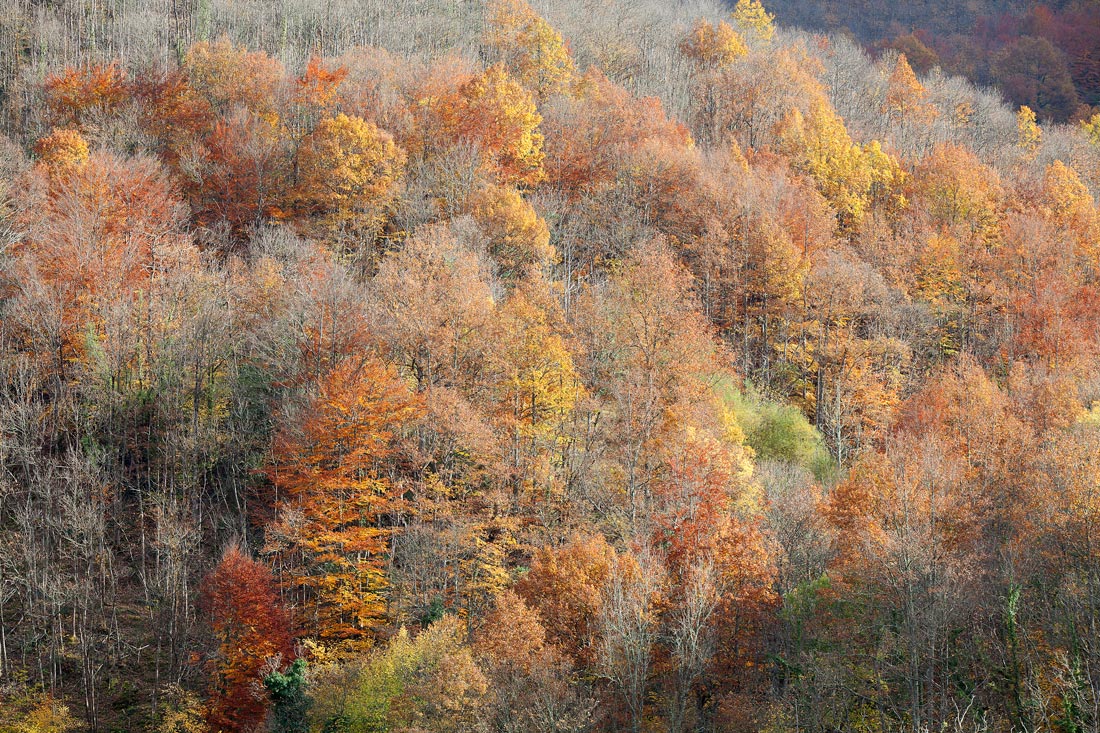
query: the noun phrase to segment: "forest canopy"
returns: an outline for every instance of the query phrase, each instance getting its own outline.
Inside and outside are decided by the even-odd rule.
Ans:
[[[1100,547],[1100,336],[1100,113],[1070,80],[1075,111],[1006,102],[902,43],[869,54],[849,38],[790,28],[783,3],[382,0],[2,2],[0,33],[0,732],[314,733],[925,732],[1091,731],[1100,725]],[[1032,61],[1058,50],[1047,35],[1008,31],[1000,89],[1027,88]]]

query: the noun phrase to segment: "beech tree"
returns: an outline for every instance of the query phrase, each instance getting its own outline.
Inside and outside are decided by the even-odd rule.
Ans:
[[[502,67],[494,66],[461,86],[454,111],[457,136],[472,140],[481,146],[494,173],[505,183],[534,184],[543,178],[543,134],[538,130],[542,120],[531,94],[510,77]]]
[[[369,231],[376,229],[383,219],[385,208],[394,195],[395,185],[402,175],[406,159],[405,154],[388,133],[361,119],[340,114],[336,117],[323,119],[303,140],[298,149],[295,163],[297,178],[294,197],[304,216],[320,217],[326,228],[338,230]]]
[[[472,215],[489,239],[488,250],[500,269],[501,276],[510,279],[519,279],[532,270],[540,270],[553,263],[557,253],[550,243],[550,233],[546,223],[532,206],[514,188],[486,185],[474,197]]]
[[[299,617],[306,632],[326,641],[358,643],[367,639],[384,616],[386,580],[382,568],[393,517],[401,511],[401,502],[383,468],[385,460],[394,452],[396,436],[422,409],[393,370],[371,358],[341,363],[320,383],[318,392],[295,423],[285,424],[274,447],[274,462],[266,470],[279,495],[277,522],[267,529],[271,537],[267,551],[275,556],[277,577],[298,608]]]
[[[88,122],[91,114],[109,114],[114,111],[129,98],[126,75],[118,64],[113,62],[106,64],[91,64],[78,68],[69,67],[58,73],[49,75],[43,83],[47,107],[55,123],[59,125],[80,125]]]
[[[292,662],[294,652],[291,621],[278,599],[270,570],[247,556],[239,547],[231,546],[224,552],[218,565],[202,582],[202,606],[211,630],[218,639],[218,654],[213,660],[212,691],[207,719],[213,730],[250,731],[263,721],[268,707],[266,696],[259,685],[264,667],[269,657]]]
[[[224,115],[237,105],[271,122],[275,120],[278,94],[285,72],[281,64],[266,54],[235,45],[224,36],[216,41],[200,41],[188,50],[183,64],[192,87],[209,101],[215,111]]]
[[[683,54],[704,67],[721,68],[748,54],[748,50],[742,37],[726,21],[720,21],[715,25],[700,19],[680,43],[680,49]]]
[[[789,3],[773,0],[784,27],[759,3],[564,2],[358,3],[354,14],[338,3],[5,3],[0,20],[0,729],[435,731],[1087,731],[1098,723],[1096,511],[1100,278],[1096,120],[1074,128],[1047,122],[1090,117],[1067,93],[1094,102],[1089,37],[1097,13],[1079,6],[991,16],[967,36],[936,33],[975,15],[896,10],[916,32],[873,46],[877,61],[858,44],[892,17],[873,4],[828,5],[822,25],[849,18],[853,36],[792,31]],[[961,69],[1000,90],[981,90],[953,74]]]
[[[735,24],[746,32],[750,32],[761,41],[770,41],[775,34],[774,16],[767,12],[759,0],[738,0],[732,15]]]
[[[34,147],[34,151],[39,161],[48,166],[62,169],[83,164],[89,159],[89,148],[86,140],[78,131],[71,129],[56,129],[48,135],[38,140]]]
[[[534,92],[537,100],[542,101],[552,94],[567,93],[576,75],[575,65],[561,36],[523,0],[493,0],[488,6],[487,29],[485,39],[488,45],[496,50],[505,66],[516,80]]]

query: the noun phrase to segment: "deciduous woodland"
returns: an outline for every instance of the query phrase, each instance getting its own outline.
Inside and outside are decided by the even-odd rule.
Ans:
[[[1042,116],[1062,121],[1089,114],[1089,105],[1100,105],[1100,4],[1094,0],[1053,0],[1045,3],[1032,0],[917,0],[895,3],[878,0],[776,0],[768,5],[788,25],[847,33],[867,44],[874,52],[889,49],[905,53],[917,72],[925,72],[937,67],[984,84],[996,85],[1014,105],[1029,105]]]
[[[758,3],[550,0],[156,0],[4,0],[0,21],[0,724],[0,732],[316,733],[968,732],[1097,731],[1100,720],[1100,113],[1067,125],[939,72],[917,73],[904,53],[871,59],[848,40],[788,29]]]

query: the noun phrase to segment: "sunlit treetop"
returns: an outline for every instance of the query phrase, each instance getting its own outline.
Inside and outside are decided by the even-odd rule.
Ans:
[[[766,42],[773,38],[775,31],[775,16],[768,12],[759,0],[739,0],[732,14],[735,24],[739,30],[760,40]]]
[[[681,40],[679,48],[683,54],[701,66],[722,68],[747,55],[748,49],[742,36],[725,21],[720,21],[715,25],[701,18],[686,36]]]

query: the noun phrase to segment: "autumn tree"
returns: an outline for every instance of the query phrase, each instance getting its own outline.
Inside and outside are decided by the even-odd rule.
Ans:
[[[279,493],[279,520],[268,529],[268,552],[275,556],[279,581],[296,603],[305,632],[327,641],[356,643],[368,639],[384,614],[386,581],[383,570],[391,517],[401,511],[400,500],[384,467],[396,449],[395,441],[403,428],[420,413],[420,407],[393,369],[372,358],[345,361],[328,375],[296,421],[285,423],[274,444],[274,461],[265,471]]]
[[[223,37],[216,41],[202,41],[193,45],[187,52],[183,65],[191,85],[197,92],[207,99],[216,112],[224,115],[238,105],[273,123],[276,119],[277,102],[285,71],[280,63],[263,52],[251,51],[244,47],[234,45],[228,38]]]
[[[901,442],[896,453],[865,455],[834,493],[827,512],[838,532],[839,555],[831,573],[864,618],[848,643],[855,648],[891,648],[896,662],[879,668],[872,679],[856,683],[867,693],[872,710],[897,715],[899,710],[913,719],[937,720],[939,704],[952,696],[950,677],[954,662],[944,641],[966,606],[959,594],[959,580],[972,571],[970,545],[975,539],[967,492],[957,488],[960,465],[951,452],[933,438]],[[883,615],[898,619],[894,632],[888,633],[870,619]],[[849,674],[858,679],[859,672],[851,665]]]
[[[1080,260],[1083,275],[1090,281],[1100,274],[1100,248],[1097,237],[1100,230],[1100,212],[1076,170],[1057,160],[1046,168],[1043,176],[1041,202],[1044,212],[1057,226],[1068,234],[1074,243],[1074,252]]]
[[[512,591],[506,591],[497,597],[494,608],[485,616],[483,625],[474,636],[473,643],[476,657],[489,677],[492,702],[489,709],[494,730],[515,731],[528,729],[553,730],[569,733],[585,730],[592,720],[592,701],[575,675],[573,667],[561,651],[548,641],[539,614]]]
[[[489,239],[488,246],[489,252],[500,269],[501,276],[510,280],[521,278],[533,270],[542,270],[555,259],[556,251],[550,243],[550,233],[545,221],[531,205],[514,188],[491,185],[485,186],[475,194],[472,204],[472,216]]]
[[[446,615],[415,635],[403,627],[365,659],[347,666],[336,664],[315,671],[310,689],[314,697],[312,719],[320,725],[345,727],[354,730],[418,730],[433,733],[472,729],[483,716],[489,681],[479,667],[469,644],[464,624],[453,615]]]
[[[796,109],[806,118],[815,104],[828,104],[821,78],[823,70],[820,61],[809,54],[804,47],[784,45],[758,50],[743,58],[741,62],[697,76],[692,85],[690,116],[693,130],[702,140],[713,141],[735,140],[741,149],[746,151],[775,145],[783,130],[781,123]]]
[[[548,641],[563,651],[579,667],[593,669],[596,663],[596,644],[599,637],[598,615],[603,601],[603,588],[608,581],[616,561],[615,551],[600,534],[586,537],[576,537],[560,547],[542,547],[535,553],[530,570],[516,585],[516,592],[530,608],[537,610]]]
[[[499,56],[501,61],[515,80],[534,93],[536,99],[541,101],[554,94],[568,93],[576,74],[574,62],[560,34],[533,10],[526,0],[493,0],[489,3],[485,41]]]
[[[885,110],[893,119],[900,120],[910,118],[916,121],[930,121],[937,111],[926,102],[927,91],[917,78],[905,54],[901,53],[897,57],[895,64],[887,83]]]
[[[911,181],[911,195],[925,210],[936,224],[946,226],[964,237],[987,241],[995,236],[1005,193],[998,173],[985,165],[970,150],[954,145],[940,145],[916,166]]]
[[[612,183],[623,165],[622,157],[652,140],[658,140],[677,147],[685,147],[691,138],[687,128],[670,117],[657,97],[638,98],[609,79],[597,69],[591,69],[585,74],[580,98],[564,100],[546,111],[547,118],[543,126],[547,136],[545,167],[548,182],[562,188],[566,195],[575,196],[578,191],[594,190]]]
[[[47,77],[44,84],[47,107],[54,122],[61,126],[80,126],[88,122],[90,117],[97,114],[104,115],[115,112],[129,97],[126,75],[117,62],[106,64],[91,64],[78,68],[69,67],[60,72]]]
[[[170,72],[160,73],[153,70],[146,70],[136,76],[132,85],[133,94],[139,110],[139,123],[143,132],[154,140],[157,152],[168,165],[178,165],[189,149],[200,144],[202,136],[209,133],[213,120],[213,113],[209,102],[191,84],[187,74],[184,70],[178,69]]]
[[[838,224],[843,232],[858,228],[876,198],[886,199],[902,180],[902,172],[898,163],[875,141],[862,147],[852,141],[841,119],[826,101],[812,105],[808,118],[795,109],[784,123],[780,146],[792,159],[795,166],[812,177],[825,197],[837,211]]]
[[[194,262],[196,253],[183,229],[185,211],[167,174],[153,161],[146,159],[120,160],[112,155],[99,153],[80,165],[49,166],[42,186],[36,188],[35,210],[28,223],[27,233],[16,249],[21,267],[33,269],[39,286],[25,294],[38,302],[42,314],[51,313],[52,323],[41,322],[28,336],[37,352],[55,358],[57,374],[64,375],[84,350],[86,328],[100,329],[109,303],[132,299],[154,278]],[[52,143],[58,152],[68,147],[67,157],[80,156],[79,139],[59,135]]]
[[[543,117],[538,113],[533,97],[500,66],[493,66],[480,75],[463,84],[454,103],[454,135],[468,139],[480,145],[492,169],[504,183],[533,185],[543,178],[543,134],[538,130]]]
[[[206,719],[214,730],[249,732],[264,720],[269,702],[260,685],[263,669],[268,659],[291,661],[294,655],[292,628],[289,616],[280,604],[270,570],[249,557],[238,546],[231,546],[224,552],[218,566],[202,581],[202,607],[219,645],[217,655],[210,663],[212,674],[210,701]]]
[[[539,292],[540,285],[537,281],[517,289],[500,309],[498,317],[506,335],[499,354],[501,379],[497,388],[502,420],[509,437],[508,464],[512,475],[514,499],[518,499],[521,489],[536,491],[544,498],[549,498],[556,483],[552,474],[553,464],[561,461],[562,445],[565,441],[564,429],[577,403],[585,393],[566,341],[555,327],[563,322],[555,303]]]
[[[294,81],[293,103],[297,109],[295,122],[303,131],[314,129],[322,115],[331,115],[342,100],[340,94],[341,86],[348,76],[349,72],[343,65],[332,68],[318,57],[311,57],[303,74]]]
[[[716,25],[700,19],[688,34],[681,40],[679,48],[683,54],[701,66],[719,68],[726,66],[747,54],[748,50],[742,37],[726,21],[720,21]]]
[[[1035,112],[1025,105],[1020,108],[1017,114],[1017,145],[1025,156],[1032,157],[1037,153],[1042,140],[1042,131],[1037,123]]]
[[[87,142],[78,131],[71,129],[56,129],[48,135],[35,142],[34,151],[39,161],[48,166],[62,169],[72,166],[77,166],[87,161],[89,156],[89,150]]]
[[[605,487],[615,492],[608,500],[616,503],[623,534],[630,536],[647,520],[649,490],[660,464],[658,444],[676,428],[679,415],[709,401],[705,377],[712,372],[717,351],[708,328],[694,306],[691,276],[662,240],[643,244],[604,288],[593,291],[583,307],[589,314],[589,331],[584,336],[588,358],[581,371],[588,383],[599,386],[595,394],[607,401],[613,422],[608,441],[620,469],[616,481]]]
[[[994,547],[1022,542],[1030,533],[1035,509],[1042,500],[1042,494],[1028,488],[1029,478],[1036,469],[1032,428],[1022,421],[1005,393],[971,356],[963,355],[948,365],[917,394],[908,400],[900,412],[900,425],[913,434],[935,435],[950,454],[960,456],[969,494],[965,499],[973,516]]]
[[[767,11],[759,0],[738,0],[732,14],[733,20],[740,30],[763,42],[770,41],[774,35],[775,31],[774,23],[775,17]]]
[[[754,493],[746,483],[750,465],[733,429],[719,439],[689,430],[669,453],[665,473],[655,484],[653,505],[652,554],[663,566],[666,579],[665,595],[669,609],[662,624],[674,666],[669,719],[674,730],[684,730],[691,720],[697,726],[710,719],[722,686],[714,683],[714,679],[735,680],[760,659],[763,628],[773,603],[771,565],[766,541],[756,525]]]
[[[297,205],[304,216],[320,217],[327,229],[375,230],[382,220],[385,208],[394,194],[395,185],[402,175],[406,159],[404,151],[396,145],[392,136],[360,118],[341,115],[321,120],[298,148],[296,160],[297,179],[294,195]]]
[[[1096,145],[1100,145],[1100,113],[1097,113],[1087,120],[1082,120],[1080,124],[1080,128],[1091,142]]]
[[[492,313],[493,298],[490,280],[490,263],[484,255],[478,252],[459,226],[436,225],[422,229],[399,250],[386,255],[373,282],[373,300],[377,315],[376,333],[392,354],[393,361],[413,378],[419,392],[438,387],[460,387],[472,384],[485,370],[487,350],[484,338]]]
[[[279,132],[269,120],[246,109],[240,108],[216,122],[201,143],[183,153],[179,165],[189,174],[185,180],[185,189],[189,196],[194,216],[198,223],[212,229],[226,226],[232,238],[238,243],[277,211],[285,190],[288,156]]]

